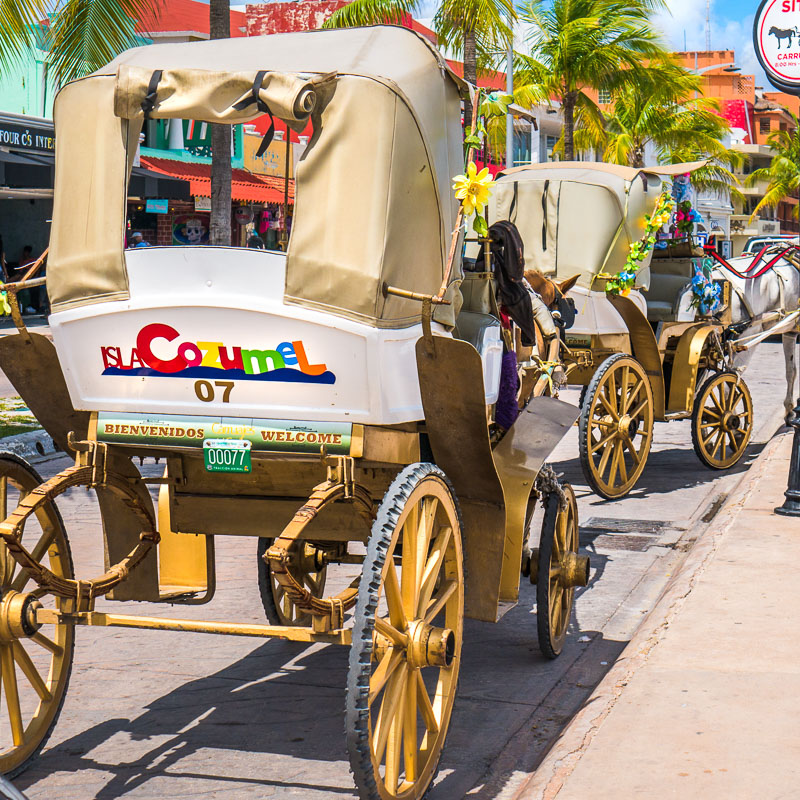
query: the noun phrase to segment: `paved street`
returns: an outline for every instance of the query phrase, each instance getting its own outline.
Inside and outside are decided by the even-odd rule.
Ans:
[[[303,647],[286,643],[195,634],[79,628],[75,665],[63,712],[44,754],[16,783],[31,799],[74,800],[125,798],[308,798],[312,800],[355,797],[344,746],[343,716],[347,650],[330,646]],[[510,798],[627,643],[699,531],[700,520],[709,520],[779,424],[784,375],[780,345],[763,345],[745,377],[753,393],[757,426],[748,457],[730,473],[715,473],[701,466],[692,449],[688,421],[656,425],[654,449],[640,485],[629,497],[617,502],[600,501],[584,487],[577,456],[577,432],[574,428],[553,456],[554,464],[578,489],[583,543],[593,562],[592,581],[577,597],[575,616],[564,652],[556,662],[545,661],[537,649],[533,586],[524,581],[520,604],[495,625],[468,621],[459,693],[448,743],[431,800]],[[264,619],[256,583],[255,540],[219,538],[217,543],[218,595],[209,607],[123,606],[104,601],[98,607],[135,613],[260,622]],[[93,499],[80,489],[60,499],[79,576],[102,572],[102,538]],[[49,476],[69,464],[64,457],[41,464],[41,471]],[[564,397],[576,401],[577,391]]]

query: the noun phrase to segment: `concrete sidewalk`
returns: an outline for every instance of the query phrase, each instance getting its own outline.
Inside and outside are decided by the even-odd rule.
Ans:
[[[800,797],[800,582],[795,570],[800,562],[800,519],[774,515],[773,508],[784,501],[792,434],[780,433],[767,447],[687,556],[679,571],[622,655],[516,796],[517,800],[584,800],[694,797],[757,800]]]

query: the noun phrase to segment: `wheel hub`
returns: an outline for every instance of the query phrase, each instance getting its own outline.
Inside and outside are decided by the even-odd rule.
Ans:
[[[440,628],[428,625],[423,620],[419,619],[411,622],[408,629],[407,661],[411,667],[425,667],[430,666],[449,667],[453,660],[455,653],[456,642],[454,632],[448,628]]]
[[[617,424],[617,433],[621,436],[631,439],[635,436],[638,428],[638,420],[626,414],[622,416]]]
[[[723,415],[722,424],[723,429],[727,431],[735,431],[739,430],[741,423],[739,416],[734,413],[729,411]]]
[[[559,562],[559,580],[565,589],[576,587],[583,587],[588,586],[590,565],[588,556],[579,554],[572,552],[566,552]]]
[[[4,593],[0,602],[0,642],[11,643],[22,638],[28,638],[37,632],[41,626],[36,620],[36,611],[43,606],[34,595],[20,593],[9,589]]]

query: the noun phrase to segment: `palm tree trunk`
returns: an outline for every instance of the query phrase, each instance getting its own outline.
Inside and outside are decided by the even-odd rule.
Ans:
[[[464,34],[464,80],[470,83],[474,86],[477,86],[477,49],[475,31],[474,29],[465,29]],[[474,125],[472,104],[468,96],[464,101],[464,121],[465,125]]]
[[[211,193],[210,244],[218,246],[231,246],[231,240],[231,126],[224,124],[213,124],[211,128],[212,163],[211,168]],[[230,0],[210,0],[210,39],[230,38]]]
[[[567,92],[563,98],[562,102],[562,106],[564,121],[564,157],[565,161],[575,161],[574,146],[574,113],[576,98],[576,92]]]
[[[644,154],[645,148],[643,143],[636,141],[632,150],[632,161],[631,166],[635,168],[642,168],[645,166],[644,159]]]

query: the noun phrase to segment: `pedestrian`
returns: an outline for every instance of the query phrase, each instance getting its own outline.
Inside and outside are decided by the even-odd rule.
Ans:
[[[27,314],[35,314],[40,313],[41,299],[41,287],[34,287],[33,289],[20,291],[18,294],[18,301],[21,309]],[[30,245],[24,245],[16,273],[15,280],[21,280],[24,276],[28,267],[36,261],[33,255],[33,247]]]
[[[137,231],[132,234],[130,242],[129,247],[136,248],[147,247],[152,246],[143,239],[142,233]]]

